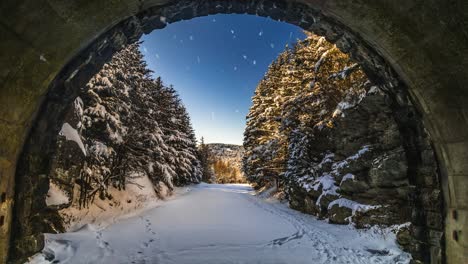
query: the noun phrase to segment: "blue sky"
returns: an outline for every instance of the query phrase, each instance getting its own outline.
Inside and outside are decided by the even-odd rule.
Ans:
[[[290,24],[275,21],[265,18],[247,15],[214,15],[170,24],[166,28],[154,31],[150,34],[142,37],[143,43],[141,48],[150,69],[154,71],[154,76],[161,76],[164,83],[174,85],[188,110],[198,139],[203,136],[206,143],[221,143],[242,144],[246,116],[251,105],[251,99],[258,83],[264,75],[269,65],[284,49],[286,44],[295,42],[305,37],[301,29]]]

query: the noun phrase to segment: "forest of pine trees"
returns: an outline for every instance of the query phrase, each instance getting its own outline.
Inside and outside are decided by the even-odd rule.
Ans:
[[[309,34],[306,39],[287,49],[273,62],[257,87],[247,119],[247,125],[244,135],[244,148],[243,169],[249,181],[259,188],[276,186],[285,196],[292,208],[327,219],[330,223],[347,224],[352,223],[359,227],[363,227],[376,224],[385,225],[401,224],[410,221],[412,197],[408,175],[408,163],[404,140],[397,122],[398,116],[392,110],[392,97],[384,92],[384,86],[373,85],[361,68],[335,46],[321,37]],[[429,161],[421,171],[435,173],[435,165]],[[430,149],[430,144],[424,143],[425,148]]]
[[[395,87],[395,83],[372,84],[360,66],[322,37],[309,34],[306,39],[285,50],[271,65],[256,89],[250,111],[247,116],[247,125],[244,135],[244,147],[243,170],[248,179],[255,187],[264,189],[276,187],[279,195],[284,195],[291,208],[316,216],[334,224],[351,224],[361,229],[376,225],[381,226],[410,225],[400,230],[402,245],[406,250],[421,252],[412,246],[417,243],[408,242],[406,234],[425,233],[420,225],[420,217],[414,225],[414,215],[424,215],[413,204],[420,204],[424,197],[433,197],[437,200],[439,191],[432,189],[431,184],[437,181],[437,168],[429,138],[420,127],[417,113],[404,93],[394,95],[388,92],[389,87]],[[416,175],[423,175],[432,182],[424,187],[421,193],[415,192],[415,182],[409,181]],[[434,228],[436,233],[443,229],[438,225],[426,229]],[[432,222],[430,212],[425,221]],[[408,120],[414,121],[414,126],[408,126]],[[414,133],[422,133],[416,137]]]
[[[201,163],[203,174],[202,180],[207,183],[218,183],[222,184],[229,183],[245,183],[246,181],[241,169],[240,164],[243,152],[241,146],[225,144],[205,144],[203,136],[201,142],[198,148],[199,155],[199,159]]]
[[[139,44],[132,44],[116,54],[110,62],[104,65],[101,71],[92,78],[76,100],[67,115],[61,134],[66,137],[58,138],[58,150],[53,162],[53,178],[57,183],[74,182],[80,186],[79,203],[84,207],[98,195],[102,200],[108,196],[109,185],[123,190],[126,183],[130,183],[139,177],[147,176],[152,182],[157,193],[163,184],[170,191],[176,186],[192,183],[197,183],[201,180],[203,171],[199,160],[195,135],[187,111],[174,88],[163,83],[161,78],[153,79],[139,49]],[[73,156],[69,155],[70,151],[78,152]],[[72,190],[67,190],[68,194],[72,195]],[[77,159],[77,155],[83,158]]]
[[[213,163],[213,167],[214,173],[216,176],[216,182],[221,184],[232,183],[244,183],[244,180],[241,172],[240,169],[228,161],[220,159],[216,159]]]
[[[291,48],[287,48],[270,66],[264,77],[259,84],[252,99],[253,104],[247,117],[247,127],[244,134],[244,142],[245,154],[243,162],[243,168],[249,180],[260,186],[273,182],[282,185],[287,175],[293,175],[297,177],[311,173],[308,160],[307,149],[313,136],[313,132],[332,125],[333,120],[340,108],[339,103],[346,97],[365,92],[366,76],[337,47],[319,37],[309,34],[306,40],[298,42]]]
[[[213,160],[213,158],[208,145],[206,144],[205,143],[204,139],[202,136],[200,144],[198,148],[199,158],[202,170],[202,181],[207,183],[211,183],[215,181],[214,174],[212,166]]]

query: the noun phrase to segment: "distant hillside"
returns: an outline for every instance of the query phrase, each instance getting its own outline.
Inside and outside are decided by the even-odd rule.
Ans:
[[[215,157],[225,159],[229,159],[233,161],[231,162],[238,162],[240,166],[240,163],[244,153],[244,149],[243,146],[239,145],[228,144],[218,143],[213,143],[211,144],[207,144],[210,150],[211,154]]]
[[[211,144],[207,144],[212,158],[212,164],[216,179],[217,183],[242,183],[246,181],[241,169],[241,164],[244,153],[244,147],[239,145],[216,143]]]

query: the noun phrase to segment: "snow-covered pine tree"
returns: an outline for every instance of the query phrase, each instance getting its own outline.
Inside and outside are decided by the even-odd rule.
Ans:
[[[138,50],[138,44],[133,44],[115,55],[109,63],[105,64],[102,70],[91,79],[87,85],[86,89],[77,100],[83,109],[81,119],[77,126],[80,131],[86,145],[87,155],[80,177],[81,193],[80,202],[84,205],[93,199],[96,193],[103,199],[107,196],[108,186],[113,185],[121,189],[125,186],[126,181],[131,178],[136,171],[131,170],[135,169],[136,156],[131,154],[132,148],[137,146],[128,142],[138,130],[142,138],[145,131],[137,128],[138,124],[134,122],[136,117],[147,117],[140,112],[147,107],[146,101],[140,99],[144,90],[148,88],[150,71],[146,67],[142,54]],[[141,141],[134,141],[139,143],[144,141],[140,136]],[[145,155],[141,152],[140,156]]]
[[[57,153],[53,160],[52,173],[57,182],[68,182],[68,186],[76,182],[80,186],[78,203],[84,207],[98,195],[102,200],[109,196],[108,189],[111,185],[119,189],[124,189],[127,183],[132,183],[138,177],[147,176],[152,182],[157,192],[165,185],[171,190],[175,184],[186,184],[192,182],[199,182],[201,175],[199,162],[197,158],[196,140],[188,114],[173,88],[164,86],[161,78],[153,80],[137,44],[130,45],[114,55],[111,61],[103,66],[102,70],[92,78],[70,109],[61,133],[64,137],[58,137]],[[66,143],[71,135],[77,135],[72,139],[79,144]],[[72,196],[75,191],[67,188],[67,192]],[[77,159],[79,152],[84,158]],[[79,151],[75,156],[69,154]]]
[[[200,144],[198,148],[198,153],[201,166],[202,174],[202,180],[205,182],[209,183],[213,181],[214,173],[213,175],[212,164],[212,159],[209,147],[205,144],[204,139],[202,136]]]
[[[277,139],[275,137],[274,131],[277,130],[277,120],[275,120],[275,113],[279,110],[274,101],[277,87],[280,82],[280,78],[279,74],[281,67],[281,61],[278,59],[270,65],[266,75],[259,84],[252,99],[253,104],[247,117],[247,126],[244,135],[244,143],[245,155],[243,159],[243,169],[249,180],[262,186],[267,177],[272,179],[274,171],[269,168],[270,161],[273,159],[276,148]]]
[[[284,134],[278,133],[281,125],[282,105],[292,96],[294,96],[294,87],[290,85],[290,81],[289,76],[284,74],[292,72],[290,68],[291,54],[291,50],[287,48],[270,66],[265,76],[259,84],[252,99],[253,104],[247,117],[247,127],[244,134],[244,146],[246,153],[243,162],[243,169],[249,180],[258,184],[263,185],[270,181],[281,182],[286,166],[286,161],[288,149],[287,138]]]
[[[308,35],[307,39],[299,42],[290,50],[285,51],[273,64],[257,88],[247,120],[247,127],[245,133],[245,149],[244,168],[249,180],[261,185],[271,182],[266,174],[259,173],[272,164],[272,154],[282,149],[284,139],[287,143],[286,166],[284,172],[284,191],[291,207],[300,211],[326,218],[330,223],[343,224],[352,224],[358,227],[368,227],[373,225],[392,226],[410,222],[411,216],[411,206],[416,200],[408,181],[409,171],[435,171],[433,163],[429,162],[421,167],[408,170],[409,166],[414,166],[407,156],[404,136],[398,128],[402,118],[392,110],[394,98],[385,93],[380,86],[372,84],[361,68],[335,46],[318,36]],[[281,144],[267,144],[275,141]]]
[[[198,151],[197,141],[196,137],[195,132],[192,126],[189,114],[185,110],[185,114],[183,119],[183,123],[185,128],[188,135],[189,143],[187,149],[190,153],[192,168],[188,182],[193,183],[197,183],[201,182],[203,176],[203,172],[201,162],[199,158]]]
[[[163,132],[163,136],[167,146],[167,151],[165,156],[166,164],[163,168],[163,174],[166,178],[170,178],[174,180],[174,184],[179,185],[191,182],[199,182],[201,178],[200,167],[197,157],[196,140],[192,126],[187,112],[175,90],[172,86],[166,87],[164,85],[160,92],[159,99],[159,108],[158,113]]]
[[[274,179],[282,181],[284,175],[301,175],[307,172],[312,174],[314,161],[308,159],[306,153],[311,144],[322,144],[314,141],[314,136],[322,130],[333,125],[333,118],[338,114],[334,110],[339,108],[339,103],[348,95],[353,98],[359,98],[359,94],[365,93],[364,84],[367,80],[357,66],[350,61],[347,55],[339,51],[337,47],[329,43],[323,38],[309,34],[306,39],[295,44],[292,49],[287,48],[270,66],[265,76],[259,84],[252,99],[253,104],[247,117],[247,125],[244,135],[244,142],[245,154],[243,162],[244,171],[250,181],[262,185]]]
[[[186,184],[192,182],[198,182],[201,180],[200,165],[197,156],[196,139],[194,131],[192,127],[190,119],[186,109],[176,93],[174,93],[176,103],[176,109],[173,121],[177,127],[178,135],[175,142],[177,144],[178,156],[178,162],[176,170],[178,174],[177,180],[178,180],[177,184],[180,185]]]

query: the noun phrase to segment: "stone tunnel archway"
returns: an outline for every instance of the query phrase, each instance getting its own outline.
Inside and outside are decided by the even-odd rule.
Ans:
[[[165,22],[171,22],[216,13],[248,13],[280,19],[325,36],[358,61],[373,79],[384,81],[393,89],[406,85],[414,103],[421,113],[426,127],[434,143],[434,148],[439,159],[443,193],[446,209],[446,254],[448,263],[465,263],[468,259],[468,130],[468,55],[468,4],[464,0],[446,1],[395,1],[391,0],[371,1],[273,0],[191,0],[175,1],[171,0],[91,1],[57,1],[53,0],[15,1],[5,0],[0,5],[1,62],[0,79],[2,85],[0,96],[0,261],[6,263],[14,198],[15,175],[19,158],[34,122],[37,131],[56,129],[42,117],[45,112],[51,114],[47,120],[60,119],[60,111],[52,110],[65,101],[70,100],[82,84],[86,82],[113,53],[128,43],[136,41],[143,34],[165,26]],[[30,139],[44,143],[49,139],[42,137]]]

